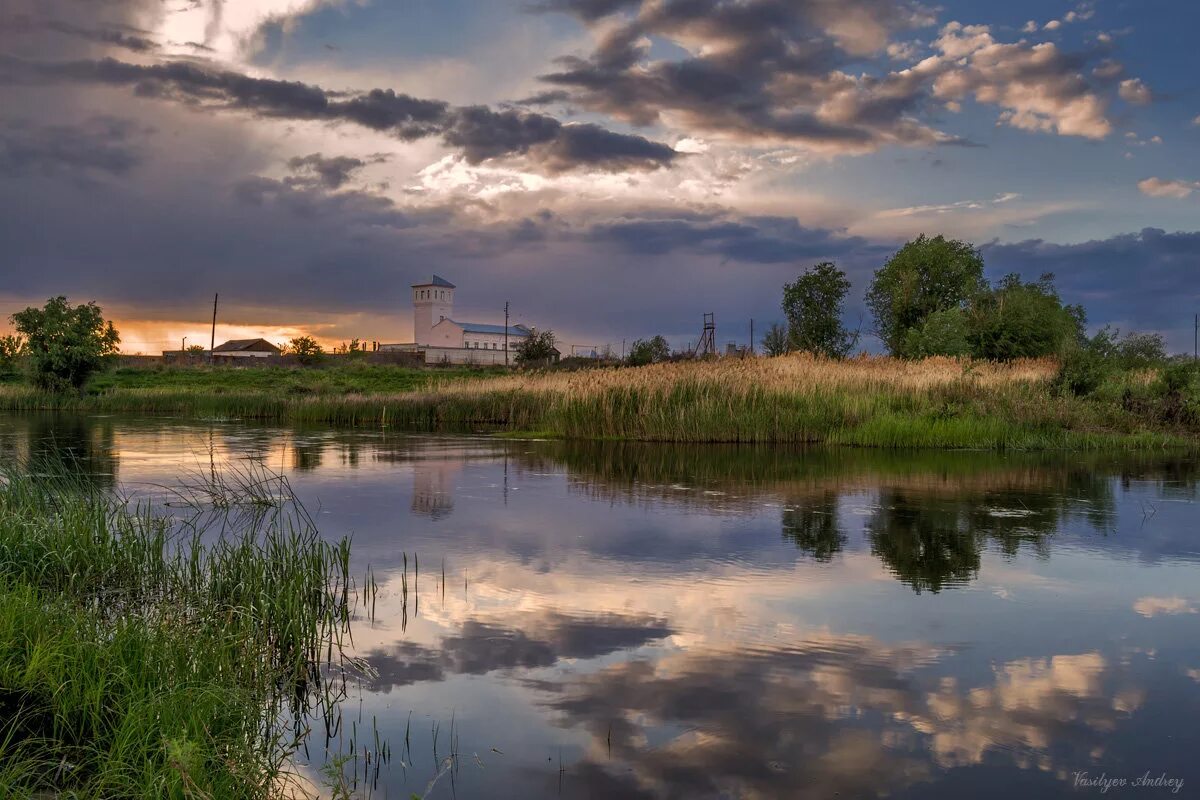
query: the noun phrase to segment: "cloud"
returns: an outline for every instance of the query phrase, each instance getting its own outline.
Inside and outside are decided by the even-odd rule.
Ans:
[[[1147,596],[1138,599],[1134,604],[1133,609],[1137,614],[1147,618],[1163,615],[1197,614],[1198,610],[1194,603],[1184,598],[1176,596],[1166,597]]]
[[[881,785],[899,791],[953,768],[1008,763],[1033,769],[1029,780],[1045,781],[1034,794],[1052,794],[1071,767],[1100,758],[1114,728],[1144,704],[1145,690],[1132,673],[1093,651],[1001,662],[975,685],[944,674],[945,651],[915,643],[887,644],[868,637],[825,635],[795,642],[784,649],[742,651],[694,648],[652,661],[627,661],[592,672],[525,681],[545,694],[545,705],[591,735],[594,744],[572,774],[596,793],[623,779],[622,796],[685,797],[735,796],[816,798],[873,795]]]
[[[1150,177],[1138,182],[1138,188],[1144,194],[1152,197],[1163,198],[1185,199],[1200,188],[1200,182],[1175,179],[1163,179],[1156,177]]]
[[[832,258],[869,249],[869,243],[860,237],[846,236],[844,232],[805,228],[794,218],[776,217],[753,217],[737,218],[726,215],[700,214],[692,216],[627,217],[593,224],[585,235],[590,243],[613,246],[627,253],[642,255],[661,255],[682,251],[708,254],[743,263],[792,263],[807,259]]]
[[[638,15],[597,23],[591,5],[560,1],[543,7],[570,10],[596,27],[598,42],[589,58],[562,57],[558,70],[542,76],[542,80],[569,93],[572,103],[642,126],[660,122],[735,139],[782,141],[833,152],[868,152],[888,143],[922,145],[960,141],[916,120],[924,101],[919,80],[908,74],[854,75],[842,68],[887,49],[892,32],[928,24],[928,14],[915,5],[879,0],[856,0],[838,4],[768,0],[747,4],[699,0],[688,3],[621,3],[619,9],[637,7]],[[684,49],[688,54],[678,59],[651,59],[648,37],[662,37]],[[902,45],[891,49],[893,58],[916,50]]]
[[[363,658],[374,669],[375,675],[367,684],[371,691],[389,691],[393,688],[423,681],[441,681],[449,674],[483,675],[497,670],[528,669],[551,666],[564,659],[590,659],[642,646],[671,635],[673,631],[665,619],[641,615],[600,614],[590,618],[546,611],[526,620],[526,628],[468,619],[458,632],[442,638],[435,649],[406,642],[369,652]]]
[[[303,173],[310,173],[316,176],[322,185],[330,189],[337,189],[349,181],[352,174],[366,165],[365,160],[344,156],[327,158],[318,153],[314,153],[306,156],[299,156],[289,159],[288,164],[290,169]]]
[[[1148,86],[1141,80],[1136,78],[1132,78],[1121,81],[1119,85],[1119,96],[1127,102],[1137,105],[1146,105],[1153,101],[1152,93]]]
[[[159,50],[160,44],[149,37],[149,32],[135,28],[127,28],[77,25],[60,19],[43,19],[21,14],[0,18],[0,25],[6,28],[9,36],[20,34],[30,34],[40,31],[49,31],[101,45],[117,47],[138,53],[149,53]]]
[[[577,169],[602,171],[651,170],[670,165],[677,155],[670,146],[635,135],[614,132],[593,124],[565,124],[547,115],[512,109],[496,111],[483,106],[454,107],[442,101],[421,99],[381,88],[349,95],[304,83],[256,77],[195,62],[173,61],[144,65],[109,58],[63,62],[36,62],[0,56],[0,82],[12,83],[58,81],[129,87],[140,97],[165,100],[214,111],[239,111],[272,118],[350,123],[384,133],[406,142],[439,135],[444,143],[457,149],[471,163],[507,158],[521,158],[533,168],[555,173]]]
[[[141,155],[138,147],[144,131],[130,120],[107,117],[96,117],[77,125],[36,125],[22,120],[11,120],[0,125],[0,174],[11,176],[37,173],[43,175],[61,174],[73,179],[81,179],[103,174],[115,176],[125,175],[140,163]]]
[[[957,102],[970,96],[980,103],[999,106],[1002,110],[1000,122],[1016,128],[1097,139],[1105,138],[1113,128],[1106,116],[1107,100],[1083,76],[1080,70],[1086,59],[1084,55],[1064,53],[1053,43],[1031,44],[1023,41],[1010,44],[996,42],[987,26],[967,26],[952,22],[943,27],[935,45],[941,52],[941,60],[927,68],[934,74],[933,94],[941,100]]]
[[[1081,71],[1094,53],[1065,53],[1052,43],[997,43],[989,26],[948,22],[933,45],[938,52],[903,69],[862,71],[863,61],[877,68],[880,52],[893,60],[916,60],[921,49],[914,42],[890,41],[896,32],[929,24],[933,19],[918,6],[875,0],[834,4],[772,0],[744,4],[707,0],[679,3],[579,4],[566,0],[539,8],[572,11],[593,28],[598,41],[589,57],[560,57],[559,68],[540,77],[557,89],[544,95],[545,102],[569,102],[638,125],[660,124],[748,143],[785,142],[829,153],[865,153],[889,144],[912,146],[965,143],[925,121],[942,108],[958,111],[964,98],[1001,108],[1001,123],[1027,130],[1102,139],[1111,132],[1104,86],[1091,84]],[[653,58],[651,41],[667,39],[686,53],[679,58]],[[637,15],[608,18],[616,11],[637,8]]]

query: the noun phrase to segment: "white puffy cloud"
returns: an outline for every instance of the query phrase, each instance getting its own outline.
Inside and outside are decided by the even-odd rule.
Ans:
[[[1021,129],[1100,139],[1111,133],[1112,125],[1106,116],[1107,100],[1078,70],[1078,59],[1062,52],[1054,43],[996,42],[987,26],[966,26],[953,21],[943,28],[934,45],[942,52],[943,60],[931,69],[937,75],[933,87],[934,96],[946,102],[959,102],[971,95],[978,102],[1002,107],[1000,122]]]
[[[1140,79],[1136,78],[1132,78],[1121,81],[1119,85],[1119,96],[1127,102],[1138,105],[1144,105],[1149,104],[1152,100],[1152,93],[1148,86]]]
[[[1152,197],[1181,199],[1189,197],[1194,191],[1200,190],[1200,182],[1175,179],[1163,179],[1156,177],[1151,177],[1138,182],[1138,188],[1144,194]]]

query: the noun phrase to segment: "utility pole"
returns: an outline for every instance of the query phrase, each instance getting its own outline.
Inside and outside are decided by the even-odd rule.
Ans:
[[[210,363],[215,363],[215,328],[217,316],[217,312],[219,293],[214,293],[214,299],[212,325],[210,343]]]
[[[1196,314],[1194,321],[1194,360],[1200,360],[1200,314]]]
[[[505,328],[504,339],[505,361],[505,365],[509,366],[509,340],[508,336],[509,324],[509,302],[506,300],[505,307]]]

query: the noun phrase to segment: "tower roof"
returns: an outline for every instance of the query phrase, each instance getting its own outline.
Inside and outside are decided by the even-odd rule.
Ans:
[[[418,288],[427,286],[431,286],[454,289],[455,285],[435,274],[434,274],[429,281],[417,283],[412,285],[413,288]]]

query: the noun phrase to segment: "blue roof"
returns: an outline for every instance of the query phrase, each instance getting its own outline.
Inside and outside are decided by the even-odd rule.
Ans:
[[[421,283],[413,284],[414,289],[415,287],[434,286],[455,289],[455,285],[435,274],[430,281]]]
[[[505,334],[505,325],[500,325],[482,324],[449,320],[460,327],[466,332],[473,333],[496,334]],[[521,325],[513,325],[508,328],[508,332],[513,335],[522,336],[528,336],[530,333],[529,329]]]

